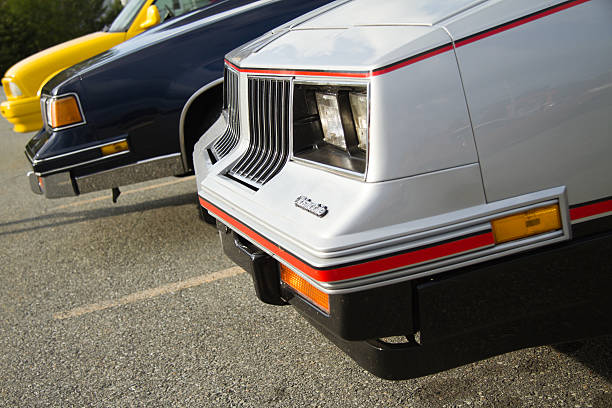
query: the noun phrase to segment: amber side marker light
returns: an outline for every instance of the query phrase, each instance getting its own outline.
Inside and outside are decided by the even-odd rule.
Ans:
[[[534,235],[561,229],[561,222],[559,206],[557,204],[529,210],[525,212],[511,215],[491,221],[492,228],[496,243],[502,243]]]
[[[329,304],[329,295],[321,291],[281,263],[280,268],[280,274],[281,280],[300,294],[325,311],[329,313],[330,309]]]
[[[103,156],[109,155],[129,150],[128,142],[124,140],[122,141],[107,145],[101,147],[101,152]]]
[[[77,123],[84,122],[76,98],[73,96],[69,96],[63,98],[52,100],[49,105],[49,120],[52,128],[57,128]]]

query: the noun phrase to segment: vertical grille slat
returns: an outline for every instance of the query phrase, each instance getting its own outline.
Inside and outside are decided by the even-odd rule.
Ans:
[[[262,112],[265,108],[265,102],[266,84],[265,81],[257,84],[259,89],[255,95],[256,103],[255,109],[256,121],[256,126],[255,124],[256,131],[254,139],[254,151],[251,160],[245,162],[242,172],[246,175],[250,174],[250,170],[255,167],[256,164],[259,160],[263,151],[263,142],[266,134],[265,129],[265,124],[262,119]]]
[[[211,146],[211,151],[214,156],[218,160],[226,156],[238,143],[240,136],[239,105],[238,107],[238,89],[239,73],[226,67],[224,70],[224,80],[223,107],[227,113],[228,127],[223,135]]]
[[[260,99],[260,103],[258,115],[259,130],[259,142],[257,156],[255,160],[248,164],[248,165],[244,172],[250,174],[246,177],[253,179],[257,171],[261,167],[266,155],[269,150],[270,128],[270,124],[271,120],[270,115],[271,102],[269,96],[270,96],[271,80],[265,80],[263,83],[263,92],[259,93]]]
[[[269,126],[271,138],[271,142],[265,159],[262,165],[257,172],[253,175],[253,179],[257,182],[261,183],[279,158],[279,120],[272,120],[272,118],[279,118],[279,112],[283,108],[279,105],[280,101],[278,97],[279,93],[279,87],[283,87],[283,83],[277,82],[274,83],[270,98],[271,108],[269,111]]]
[[[245,154],[232,169],[232,172],[239,173],[243,172],[244,168],[255,155],[256,144],[258,143],[259,134],[258,130],[254,125],[256,124],[251,118],[249,121],[249,126],[251,141]],[[252,119],[257,111],[257,97],[258,93],[249,81],[248,97],[249,115]]]
[[[249,126],[251,134],[249,147],[246,153],[230,171],[230,174],[255,187],[262,185],[271,179],[281,170],[289,155],[289,147],[288,119],[290,83],[289,79],[250,77],[248,81],[249,109]]]
[[[288,121],[289,115],[288,116],[289,100],[289,82],[287,81],[282,84],[282,89],[280,97],[280,102],[279,106],[283,107],[279,113],[280,119],[278,123],[280,130],[279,134],[283,136],[278,138],[279,148],[279,157],[273,164],[270,170],[263,175],[262,176],[263,182],[268,180],[280,171],[286,160],[289,155]]]

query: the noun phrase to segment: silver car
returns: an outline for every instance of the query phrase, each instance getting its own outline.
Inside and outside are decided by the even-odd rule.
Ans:
[[[216,219],[226,254],[251,273],[258,298],[269,304],[290,304],[363,367],[381,377],[395,379],[417,377],[520,348],[568,341],[611,332],[612,312],[612,2],[608,0],[384,0],[340,1],[280,28],[226,55],[223,114],[196,145],[194,156],[201,205]]]

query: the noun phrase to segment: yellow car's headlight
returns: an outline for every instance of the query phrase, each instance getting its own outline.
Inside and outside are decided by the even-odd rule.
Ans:
[[[19,87],[15,82],[10,81],[8,84],[9,92],[12,97],[19,97],[23,95],[23,93]]]
[[[68,95],[51,98],[46,101],[46,119],[49,126],[54,129],[85,123],[78,98],[75,94]]]

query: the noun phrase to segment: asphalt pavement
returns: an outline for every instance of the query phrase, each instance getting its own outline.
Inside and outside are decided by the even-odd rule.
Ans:
[[[426,377],[396,382],[379,379],[363,370],[301,318],[292,308],[264,305],[257,300],[249,277],[223,256],[214,227],[198,221],[194,178],[168,178],[126,187],[115,205],[108,191],[52,201],[31,193],[25,176],[29,166],[22,149],[32,134],[15,134],[0,117],[0,406],[13,407],[53,406],[87,406],[284,407],[303,406],[332,407],[612,407],[612,336],[604,337],[562,347],[538,347],[510,353]]]

